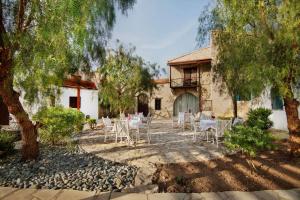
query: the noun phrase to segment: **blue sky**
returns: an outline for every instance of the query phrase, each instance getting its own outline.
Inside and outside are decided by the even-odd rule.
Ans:
[[[196,39],[198,26],[198,18],[205,6],[209,4],[212,0],[137,0],[137,2],[132,10],[129,10],[127,17],[117,12],[117,17],[109,46],[114,48],[117,38],[126,45],[131,44],[136,47],[136,53],[141,56],[147,61],[158,63],[161,67],[167,67],[167,61],[182,54],[192,51],[198,48]]]

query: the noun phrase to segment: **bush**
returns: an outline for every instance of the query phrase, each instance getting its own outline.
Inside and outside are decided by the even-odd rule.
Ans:
[[[89,118],[86,120],[89,125],[90,128],[93,129],[96,127],[96,119],[92,118]]]
[[[16,136],[14,134],[7,131],[1,131],[0,129],[0,151],[2,151],[6,153],[9,153],[13,152],[14,148],[14,143],[16,139]]]
[[[239,125],[240,126],[236,126],[230,131],[225,132],[224,136],[225,138],[225,146],[231,150],[240,150],[248,155],[252,157],[256,156],[257,151],[260,150],[272,149],[274,147],[272,143],[273,141],[273,137],[267,132],[258,128],[259,127],[247,127]]]
[[[54,144],[64,143],[69,141],[71,137],[74,133],[82,130],[84,122],[84,114],[76,109],[59,107],[51,107],[42,109],[34,116],[34,120],[38,121],[42,125],[39,129],[39,136],[42,142]]]
[[[273,112],[269,109],[263,108],[258,108],[256,109],[251,109],[248,114],[248,118],[247,123],[246,121],[247,126],[252,127],[256,127],[263,130],[266,130],[272,127],[273,123],[269,118],[269,117],[272,113]]]

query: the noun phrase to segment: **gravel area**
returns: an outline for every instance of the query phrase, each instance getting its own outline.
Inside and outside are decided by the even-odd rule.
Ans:
[[[0,160],[0,186],[7,186],[19,188],[54,189],[71,189],[88,191],[92,191],[96,190],[101,191],[111,191],[109,190],[119,191],[132,186],[137,170],[135,167],[106,160],[78,150],[71,152],[63,147],[44,147],[46,146],[40,148],[40,157],[37,161],[23,162],[20,161],[20,152]]]

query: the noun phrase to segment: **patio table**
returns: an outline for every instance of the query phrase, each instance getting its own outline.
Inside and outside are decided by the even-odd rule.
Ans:
[[[137,119],[132,119],[130,120],[129,121],[129,128],[135,129],[139,128],[142,124],[142,121],[141,121]]]
[[[215,120],[200,120],[200,121],[199,125],[201,130],[206,131],[210,129],[216,129],[217,125],[217,121]]]

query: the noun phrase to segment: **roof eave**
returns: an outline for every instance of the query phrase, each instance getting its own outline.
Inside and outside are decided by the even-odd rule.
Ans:
[[[206,63],[210,63],[212,59],[203,59],[199,60],[189,61],[173,62],[168,62],[167,64],[170,66],[184,65],[191,64],[197,64]]]

